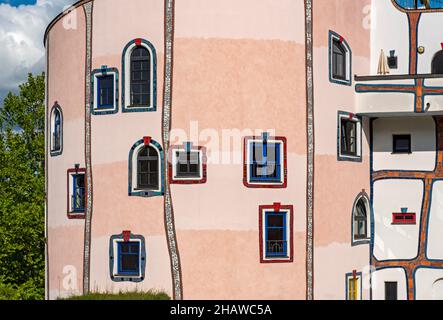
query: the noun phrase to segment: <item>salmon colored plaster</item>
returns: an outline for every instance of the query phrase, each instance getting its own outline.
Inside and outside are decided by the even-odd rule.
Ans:
[[[305,80],[304,69],[300,70],[300,62],[304,60],[304,46],[293,42],[277,41],[236,40],[218,39],[176,39],[175,50],[173,104],[172,119],[172,127],[184,129],[188,134],[191,121],[198,121],[198,125],[201,130],[208,128],[220,131],[225,128],[250,129],[275,129],[277,135],[290,136],[291,142],[287,152],[306,153],[305,116]]]
[[[82,7],[75,9],[77,20],[77,25],[76,29],[66,29],[63,25],[63,19],[57,22],[49,32],[49,56],[48,99],[48,108],[52,107],[55,101],[58,101],[63,111],[64,121],[67,121],[80,118],[84,118],[85,102],[85,88],[84,84],[85,80],[85,60],[86,40],[85,17],[84,12]]]
[[[83,244],[84,227],[80,225],[75,226],[69,226],[54,228],[49,228],[50,237],[48,238],[49,258],[49,290],[57,293],[66,295],[81,292],[82,284],[83,260],[83,246],[78,244]],[[71,283],[68,279],[75,279],[76,275],[77,283]],[[72,271],[71,266],[75,268],[73,274],[72,272],[68,273],[68,270]],[[60,241],[60,239],[65,239],[65,241]],[[52,296],[49,298],[57,298]]]
[[[305,233],[294,233],[294,263],[260,264],[259,247],[259,231],[200,231],[178,231],[179,248],[193,248],[193,250],[181,250],[181,256],[183,275],[183,284],[186,289],[185,294],[186,299],[276,299],[305,299]]]
[[[148,198],[128,196],[128,161],[102,165],[93,165],[94,189],[94,211],[92,220],[93,224],[92,231],[94,237],[110,236],[114,234],[119,234],[123,230],[131,230],[134,234],[137,231],[144,236],[153,235],[163,235],[165,232],[164,227],[163,200],[162,196]]]
[[[175,5],[175,28],[176,38],[216,38],[239,39],[272,39],[289,40],[304,44],[305,39],[304,26],[304,0],[299,0],[176,0]]]
[[[363,56],[370,56],[370,20],[371,12],[370,8],[371,0],[314,0],[313,5],[314,37],[314,47],[328,47],[328,31],[331,30],[343,36],[350,46],[352,50],[353,54]]]

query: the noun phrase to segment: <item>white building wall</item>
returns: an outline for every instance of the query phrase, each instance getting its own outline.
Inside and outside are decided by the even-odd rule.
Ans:
[[[442,13],[425,13],[421,15],[421,16],[418,28],[418,46],[422,46],[426,49],[424,53],[418,55],[417,73],[424,74],[431,73],[431,66],[432,60],[434,56],[437,52],[442,50],[441,44],[443,40],[440,36],[440,32],[437,30],[443,30],[443,24]]]
[[[416,294],[416,300],[443,300],[443,269],[424,268],[420,268],[415,272]]]
[[[385,282],[398,282],[398,289],[397,296],[398,300],[407,300],[406,271],[402,268],[385,268],[387,269],[376,270],[372,275],[372,300],[385,300]]]
[[[436,149],[435,121],[430,117],[405,117],[403,118],[379,118],[373,122],[373,171],[386,170],[411,170],[432,171],[435,169]],[[393,134],[411,134],[411,142],[412,154],[392,154]]]
[[[428,233],[427,250],[427,257],[430,259],[436,259],[443,260],[443,194],[443,181],[437,181],[433,183],[430,212],[429,221]]]
[[[408,212],[416,212],[417,221],[420,221],[424,183],[420,180],[404,179],[389,179],[374,182],[374,196],[373,207],[375,219],[374,224],[375,229],[374,250],[374,256],[379,260],[413,259],[418,255],[418,248],[419,222],[415,225],[392,225],[392,213],[397,212],[401,212],[401,208],[408,208]]]

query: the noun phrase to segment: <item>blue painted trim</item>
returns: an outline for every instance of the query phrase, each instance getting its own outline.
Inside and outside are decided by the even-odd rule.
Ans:
[[[51,109],[50,115],[49,132],[49,142],[50,155],[51,157],[55,157],[61,155],[63,152],[63,136],[64,132],[63,128],[64,120],[62,109],[58,103],[55,103]],[[55,110],[58,110],[60,114],[60,130],[61,134],[60,143],[60,149],[56,150],[51,150],[52,144],[53,144],[52,127],[52,118]]]
[[[288,213],[286,212],[275,212],[267,211],[269,212],[265,212],[264,222],[265,228],[265,258],[289,258],[288,251],[288,246],[287,231],[288,233],[287,219]],[[269,254],[267,245],[268,237],[268,230],[269,228],[276,229],[283,229],[283,246],[284,252],[280,253],[270,253]],[[283,218],[283,227],[268,227],[268,216],[272,216],[270,215],[277,216],[282,216]]]
[[[153,65],[151,69],[153,73],[153,92],[151,93],[152,101],[152,105],[143,107],[131,107],[130,105],[126,105],[125,98],[125,87],[126,73],[125,58],[129,47],[136,43],[136,38],[128,43],[125,47],[123,51],[122,58],[122,93],[121,91],[122,99],[121,97],[122,105],[122,113],[133,112],[152,112],[157,110],[157,54],[155,48],[152,43],[144,39],[141,39],[142,44],[146,45],[150,49],[153,63]]]
[[[85,173],[78,173],[76,174],[72,174],[72,181],[73,185],[72,187],[73,193],[71,196],[71,201],[75,200],[75,197],[77,193],[77,189],[78,189],[76,185],[76,181],[79,176],[83,176],[85,180],[85,177],[86,179]],[[77,207],[76,208],[75,203],[74,201],[71,205],[71,213],[84,213],[85,211],[85,203],[83,203],[83,207]],[[86,188],[86,187],[87,186],[83,187],[83,193],[85,193]],[[86,196],[85,194],[83,195]]]
[[[118,112],[119,106],[119,73],[117,68],[109,68],[104,66],[100,69],[96,69],[92,71],[91,76],[91,97],[90,102],[91,100],[91,104],[90,111],[91,109],[91,114],[96,115],[105,115],[114,114]],[[94,93],[96,89],[95,86],[95,76],[99,74],[102,75],[108,75],[113,71],[114,79],[115,92],[114,101],[114,106],[111,108],[98,108],[100,107],[95,108],[94,97]],[[97,98],[99,98],[99,90],[97,93]],[[97,105],[98,107],[98,102]]]
[[[122,244],[127,244],[124,242],[118,242],[117,245],[117,272],[119,275],[126,276],[138,276],[140,272],[140,242],[136,241],[131,242],[130,240],[129,245],[130,243],[130,247],[129,249],[131,252],[123,253],[121,249]],[[122,265],[122,255],[137,255],[139,260],[139,261],[135,270],[123,270]],[[132,252],[132,247],[136,247],[137,252],[135,253]]]
[[[163,149],[159,143],[152,139],[149,144],[154,146],[159,151],[160,155],[159,159],[161,166],[160,173],[161,177],[160,182],[160,191],[132,191],[132,163],[134,155],[134,150],[141,145],[144,144],[144,140],[140,139],[131,147],[129,155],[128,164],[128,195],[130,196],[149,197],[160,196],[164,195],[165,179],[164,157],[164,153]]]
[[[255,183],[283,183],[281,173],[282,160],[280,155],[281,149],[283,147],[283,142],[280,141],[269,143],[265,140],[262,142],[255,142],[251,140],[247,142],[250,144],[250,157],[249,161],[250,165],[250,174],[249,181]],[[277,177],[273,178],[274,177],[254,177],[253,174],[254,158],[253,145],[257,146],[262,145],[263,163],[266,163],[266,170],[268,166],[267,153],[267,149],[268,145],[274,145],[276,157],[274,162],[275,170],[277,170]]]
[[[353,273],[352,272],[350,273],[346,273],[345,276],[345,296],[345,300],[348,300],[349,302],[348,295],[349,291],[348,286],[348,279],[351,277],[353,277]],[[362,285],[363,279],[362,272],[357,272],[356,275],[358,277],[360,277],[360,299],[358,300],[362,300],[363,291],[362,289]]]
[[[358,123],[360,124],[360,129],[359,131],[360,137],[359,141],[356,142],[359,143],[360,149],[360,155],[358,156],[353,156],[341,155],[340,149],[341,141],[341,116],[345,116],[349,118],[351,113],[343,111],[338,111],[337,116],[337,161],[363,162],[362,161],[362,156],[363,152],[362,143],[362,136],[363,130],[362,117],[354,114],[353,117],[358,119]],[[358,151],[358,146],[357,149]]]
[[[114,252],[114,248],[113,244],[114,240],[123,240],[124,238],[123,233],[111,236],[109,244],[109,275],[112,281],[118,282],[122,282],[126,281],[131,282],[142,282],[145,278],[146,260],[146,256],[145,239],[142,235],[138,235],[130,234],[130,240],[140,240],[140,246],[141,244],[140,253],[140,277],[131,276],[127,275],[123,275],[113,276],[114,272],[114,261],[115,257]]]
[[[345,39],[343,37],[343,42],[342,42],[347,50],[349,55],[349,70],[346,70],[348,74],[349,80],[346,80],[334,79],[332,75],[332,46],[331,44],[333,39],[340,39],[341,36],[337,33],[329,29],[328,44],[329,51],[328,55],[329,59],[328,58],[329,64],[329,82],[348,86],[352,86],[352,52],[351,48]]]

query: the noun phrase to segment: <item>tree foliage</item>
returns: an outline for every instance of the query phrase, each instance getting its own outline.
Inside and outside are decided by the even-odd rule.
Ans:
[[[19,94],[9,93],[5,99],[2,108],[0,106],[0,299],[42,299],[44,295],[44,250],[45,246],[44,231],[45,182],[44,177],[44,97],[45,88],[44,74],[34,76],[29,73],[27,82],[19,86]]]

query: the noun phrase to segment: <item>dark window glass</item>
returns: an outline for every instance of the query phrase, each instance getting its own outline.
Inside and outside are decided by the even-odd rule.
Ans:
[[[432,70],[432,74],[443,74],[443,50],[436,53],[433,58],[431,68]]]
[[[198,178],[200,177],[200,157],[198,151],[191,151],[187,152],[181,151],[177,151],[176,154],[177,161],[176,168],[176,176],[180,178],[180,177],[187,178],[193,177]]]
[[[398,286],[397,282],[385,282],[385,300],[397,300],[397,292]]]
[[[77,212],[83,212],[85,208],[85,175],[83,174],[77,174],[73,175],[73,184],[72,205],[72,211]]]
[[[286,215],[285,213],[269,212],[265,214],[265,235],[266,257],[287,257],[287,244],[286,233],[287,235]]]
[[[98,107],[101,108],[106,108],[113,107],[114,103],[114,76],[112,75],[105,75],[107,76],[102,76],[98,77]]]
[[[251,181],[256,182],[272,183],[277,182],[281,182],[281,158],[280,151],[281,143],[266,143],[252,142],[251,159]]]
[[[411,135],[393,135],[393,153],[411,153]]]
[[[342,80],[346,80],[346,50],[344,47],[342,43],[335,39],[333,39],[332,61],[332,77],[336,79]]]
[[[137,189],[150,190],[158,190],[159,186],[159,158],[157,150],[154,148],[149,146],[145,146],[138,151],[137,160]]]
[[[363,199],[359,199],[354,210],[354,238],[357,239],[363,239],[367,238],[367,212],[365,203]]]
[[[52,151],[56,151],[61,149],[61,114],[59,110],[55,108],[54,112],[53,117],[54,115],[54,130],[52,134],[53,134],[53,140]]]
[[[341,121],[341,150],[340,150],[342,155],[357,156],[357,122],[352,120],[342,118]]]
[[[135,241],[131,242],[118,242],[118,274],[129,275],[139,275],[140,255],[140,243]]]
[[[142,47],[137,47],[132,51],[131,56],[130,86],[131,96],[131,106],[148,106],[150,101],[150,74],[151,70],[150,61],[150,53],[146,48]]]

